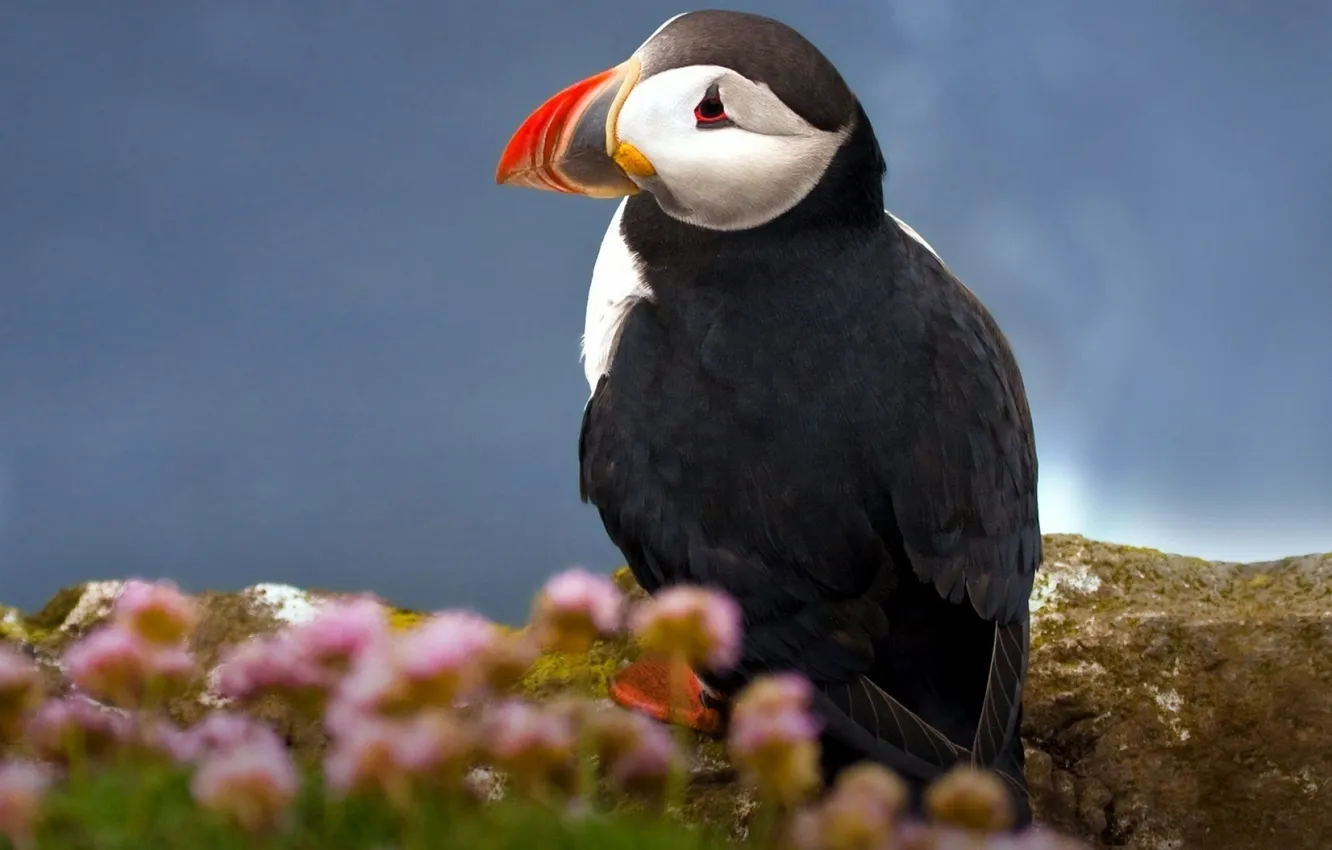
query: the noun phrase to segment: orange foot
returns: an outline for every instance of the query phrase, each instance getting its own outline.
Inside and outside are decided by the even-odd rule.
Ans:
[[[694,673],[685,665],[681,665],[678,681],[685,683],[684,694],[677,696],[672,710],[671,687],[671,666],[675,662],[656,656],[646,655],[622,670],[613,678],[609,694],[615,702],[626,708],[644,713],[662,722],[683,726],[708,735],[721,735],[726,724],[719,709],[704,701],[702,687]]]

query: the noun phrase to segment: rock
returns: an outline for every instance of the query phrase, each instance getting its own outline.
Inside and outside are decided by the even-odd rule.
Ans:
[[[1023,733],[1028,747],[1028,773],[1037,819],[1106,849],[1245,848],[1273,845],[1292,850],[1323,848],[1332,826],[1332,556],[1312,556],[1259,564],[1216,563],[1064,535],[1045,537],[1046,557],[1033,597],[1033,651]],[[223,645],[307,617],[333,595],[262,584],[241,592],[201,594],[205,617],[194,639],[196,652],[210,666]],[[96,582],[59,592],[42,611],[28,618],[0,608],[0,639],[25,644],[58,677],[57,650],[102,619],[120,583]],[[721,741],[679,730],[695,749],[694,776],[686,816],[741,837],[755,803],[735,783]],[[538,698],[569,689],[605,700],[609,679],[638,654],[628,641],[599,643],[587,657],[543,656],[521,687]],[[322,733],[277,704],[262,709],[307,760],[322,751]],[[183,720],[193,719],[218,701],[205,684],[172,709]],[[614,578],[636,600],[644,596],[623,568]],[[423,615],[395,609],[394,622],[409,626]],[[500,789],[502,777],[473,777],[488,788]]]
[[[1023,732],[1035,770],[1028,771],[1038,818],[1106,847],[1159,848],[1324,847],[1332,829],[1332,574],[1332,556],[1312,556],[1259,564],[1215,563],[1054,534],[1045,539],[1046,560],[1033,601],[1033,652]]]

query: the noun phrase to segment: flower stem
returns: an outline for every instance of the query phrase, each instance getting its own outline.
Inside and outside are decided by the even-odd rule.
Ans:
[[[685,801],[687,788],[688,766],[687,756],[693,743],[688,729],[679,723],[684,714],[683,710],[687,695],[688,669],[683,663],[683,658],[677,657],[668,658],[669,682],[669,691],[667,711],[667,722],[673,725],[673,734],[682,755],[686,760],[681,764],[673,767],[670,773],[664,803],[665,812],[682,807]]]
[[[749,832],[749,843],[754,846],[767,848],[771,846],[777,820],[778,810],[778,801],[774,795],[764,794],[760,798],[752,826]]]
[[[589,724],[585,722],[580,722],[578,732],[576,779],[575,793],[588,809],[592,808],[596,794],[597,780],[597,771],[595,743]],[[573,659],[567,659],[574,669],[573,677],[575,688],[582,691],[589,698],[594,698],[596,682],[591,670],[590,657],[585,657],[582,664]],[[590,656],[592,649],[590,645],[585,652]]]

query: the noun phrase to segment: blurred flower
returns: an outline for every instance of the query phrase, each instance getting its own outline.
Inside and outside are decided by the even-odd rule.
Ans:
[[[424,712],[402,723],[397,736],[397,761],[412,776],[454,783],[461,780],[464,770],[474,750],[475,744],[471,731],[456,717],[448,712],[434,710]]]
[[[325,756],[324,765],[325,780],[329,788],[339,794],[376,791],[384,794],[397,804],[406,804],[409,789],[408,778],[399,763],[401,751],[401,722],[372,716],[361,716],[357,722],[347,724],[334,740]]]
[[[499,767],[532,789],[543,791],[552,785],[562,785],[572,777],[577,743],[577,728],[570,712],[549,710],[518,700],[507,700],[492,707],[485,720],[484,747]]]
[[[299,654],[337,671],[344,671],[359,654],[371,646],[388,640],[392,634],[386,608],[371,597],[356,597],[330,603],[322,608],[313,619],[290,628],[284,637],[300,650]]]
[[[587,726],[597,752],[611,781],[626,792],[654,796],[664,790],[672,772],[683,768],[683,760],[669,729],[643,715],[616,708],[606,708],[589,715]]]
[[[298,790],[299,780],[294,763],[285,748],[259,743],[248,743],[225,752],[217,752],[205,757],[192,779],[191,792],[201,807],[220,814],[233,820],[246,830],[255,831],[275,826]]]
[[[254,700],[269,694],[277,694],[297,702],[321,698],[336,681],[336,676],[322,666],[284,632],[276,636],[253,638],[225,649],[218,664],[216,686],[219,696],[244,702]]]
[[[45,701],[25,724],[24,741],[39,758],[66,763],[74,762],[84,757],[98,758],[114,750],[130,740],[134,727],[128,716],[114,710],[103,707],[83,697],[69,697]]]
[[[275,635],[250,639],[225,651],[218,668],[216,688],[220,696],[245,702],[275,694],[301,707],[320,710],[349,669],[355,669],[360,658],[367,653],[380,652],[371,668],[384,663],[383,654],[392,644],[392,631],[384,608],[368,596],[332,603],[323,608],[309,621],[286,629]]]
[[[487,679],[482,665],[490,656],[502,633],[495,624],[478,615],[464,611],[445,611],[431,616],[418,626],[390,640],[368,645],[355,659],[348,673],[338,686],[326,723],[331,731],[344,718],[352,718],[359,714],[404,715],[428,708],[450,708],[478,692]]]
[[[780,672],[759,677],[752,681],[744,691],[744,699],[734,705],[733,714],[738,714],[742,720],[749,715],[757,716],[794,710],[803,711],[810,705],[814,690],[809,680],[800,674],[792,672]]]
[[[738,660],[742,635],[742,616],[738,604],[727,594],[707,588],[681,585],[666,588],[641,604],[634,612],[632,630],[646,649],[682,657],[692,666],[721,670],[730,669]]]
[[[907,800],[908,792],[905,784],[898,776],[882,766],[867,762],[848,768],[840,774],[827,798],[817,807],[804,810],[799,814],[793,828],[794,843],[802,850],[872,850],[887,847]]]
[[[33,846],[35,828],[40,816],[42,802],[53,780],[53,772],[48,766],[26,761],[0,762],[0,836],[5,836],[17,849]]]
[[[67,649],[63,659],[70,681],[92,696],[123,707],[138,707],[147,698],[163,699],[190,681],[196,671],[193,654],[183,647],[163,646],[149,643],[136,634],[118,626],[109,626],[96,629]]]
[[[878,810],[887,818],[894,819],[902,815],[909,801],[909,791],[903,779],[887,767],[871,762],[863,762],[845,769],[840,773],[834,783],[832,794],[836,798],[855,801]]]
[[[43,692],[41,679],[35,664],[25,656],[4,646],[0,646],[0,745],[18,736],[24,717],[41,702]]]
[[[415,702],[419,705],[446,708],[482,682],[480,664],[497,639],[499,631],[495,624],[481,616],[467,611],[445,611],[434,615],[399,639],[395,665],[408,682]]]
[[[586,652],[599,637],[617,632],[622,624],[624,601],[623,595],[608,576],[596,575],[584,569],[574,568],[555,575],[547,582],[534,601],[532,621],[534,631],[545,648],[570,653]]]
[[[735,702],[728,733],[728,747],[734,762],[744,778],[760,790],[761,796],[789,803],[796,802],[818,786],[820,781],[818,736],[820,727],[808,711],[809,684],[799,685],[791,673],[778,677],[761,677],[739,693]],[[803,689],[806,696],[799,700],[796,694]]]
[[[969,830],[984,832],[1000,832],[1009,828],[1015,820],[1013,803],[1003,782],[996,774],[959,764],[934,782],[925,792],[923,800],[926,812],[936,822]]]
[[[150,583],[138,580],[131,580],[126,583],[114,605],[113,622],[148,642],[164,646],[177,645],[195,629],[200,617],[197,604],[181,592],[173,582],[165,581]]]
[[[538,652],[537,644],[526,634],[508,634],[500,632],[479,657],[479,662],[481,685],[487,693],[498,696],[507,693],[524,678],[537,658]]]
[[[195,762],[204,757],[254,745],[264,745],[281,749],[285,744],[270,725],[246,714],[215,709],[186,730],[169,721],[158,720],[149,724],[144,733],[145,743],[152,749],[162,753],[181,763]]]
[[[378,791],[399,805],[410,804],[410,783],[416,779],[455,786],[460,784],[473,747],[472,737],[461,722],[447,712],[428,711],[408,718],[361,717],[358,722],[346,724],[342,733],[335,738],[325,760],[325,778],[330,788],[339,793]]]
[[[163,757],[176,764],[186,764],[197,758],[197,747],[195,738],[187,730],[182,728],[172,721],[164,718],[155,718],[141,726],[138,743],[151,756]]]
[[[409,712],[412,707],[407,683],[395,666],[396,653],[392,645],[378,645],[368,649],[358,656],[347,675],[338,683],[324,716],[325,729],[332,735],[349,734],[362,719],[382,714],[401,714]]]

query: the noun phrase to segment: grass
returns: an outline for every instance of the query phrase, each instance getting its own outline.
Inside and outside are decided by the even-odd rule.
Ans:
[[[255,837],[198,807],[190,796],[188,770],[160,763],[143,761],[103,767],[58,786],[47,799],[35,846],[57,850],[272,850],[340,850],[354,848],[402,848],[406,850],[588,850],[718,850],[727,845],[722,839],[669,820],[634,811],[596,812],[586,816],[574,816],[522,800],[507,800],[478,805],[441,798],[419,800],[406,818],[380,799],[365,797],[337,800],[324,792],[318,775],[307,774],[299,797],[281,828]],[[0,849],[13,847],[0,837]]]

